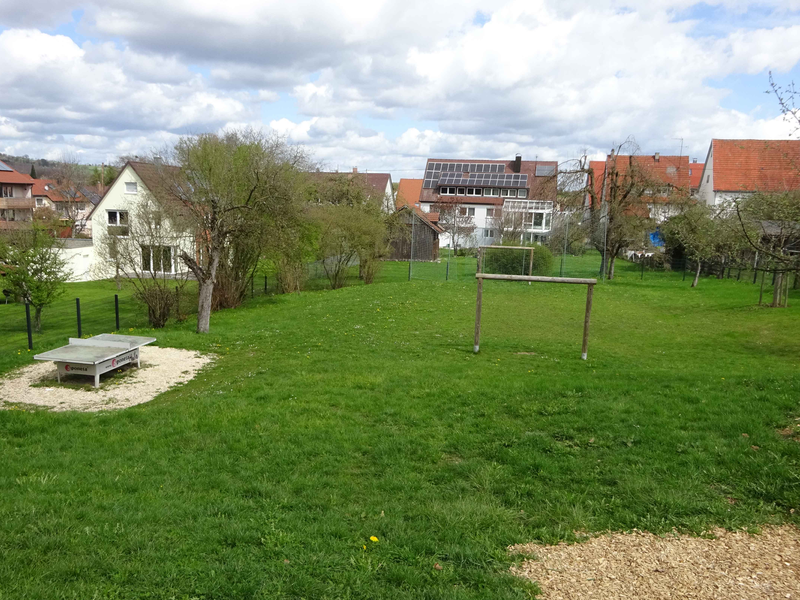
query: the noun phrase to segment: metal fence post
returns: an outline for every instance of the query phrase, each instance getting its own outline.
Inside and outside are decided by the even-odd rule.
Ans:
[[[120,327],[119,310],[119,298],[117,294],[116,293],[114,297],[115,299],[115,313],[116,331],[119,331]]]
[[[27,331],[28,345],[28,349],[31,350],[33,349],[32,338],[32,331],[30,311],[30,305],[27,301],[25,304],[26,314]]]
[[[683,265],[683,276],[682,281],[685,281],[686,276],[686,272],[687,262],[688,262],[686,258],[684,258]]]
[[[645,265],[644,264],[645,259],[643,255],[642,257],[641,262],[641,275],[640,279],[643,280],[644,270]]]
[[[449,279],[449,265],[450,263],[449,258],[446,264],[446,281],[450,280]]]
[[[78,338],[82,337],[81,315],[80,304],[80,299],[76,297],[76,306],[77,320],[77,324]]]
[[[267,275],[264,275],[264,290],[265,296],[267,293]]]

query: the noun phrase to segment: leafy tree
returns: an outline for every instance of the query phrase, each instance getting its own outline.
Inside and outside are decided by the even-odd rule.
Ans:
[[[286,184],[286,180],[295,181],[298,171],[304,171],[307,163],[303,150],[288,145],[282,137],[266,135],[254,129],[228,130],[221,134],[204,134],[182,138],[166,155],[165,159],[176,168],[170,168],[159,160],[160,184],[155,192],[171,202],[164,205],[174,207],[171,220],[192,233],[196,242],[196,251],[192,253],[185,249],[180,250],[180,258],[197,279],[199,287],[197,333],[208,333],[213,299],[213,292],[220,264],[230,256],[233,247],[253,234],[253,222],[259,222],[264,231],[295,216],[290,214],[296,205],[296,186]],[[256,253],[250,253],[247,263],[252,266],[257,265]]]
[[[366,283],[372,283],[380,265],[380,259],[385,256],[389,249],[387,219],[396,218],[383,213],[383,198],[375,198],[369,192],[364,181],[359,178],[344,174],[319,180],[312,189],[312,198],[316,195],[316,203],[312,205],[311,216],[319,231],[319,256],[332,288],[336,289],[344,286],[349,267],[358,259],[360,275]]]
[[[64,245],[55,235],[55,227],[51,220],[43,217],[43,211],[34,220],[29,228],[11,232],[0,238],[0,266],[5,273],[4,286],[11,290],[15,295],[34,307],[33,329],[37,332],[41,332],[41,317],[43,310],[64,293],[64,283],[69,280],[71,274],[61,251]]]
[[[117,176],[119,172],[118,168],[112,165],[105,165],[101,167],[96,165],[91,168],[91,173],[88,178],[89,185],[95,186],[99,184],[103,187],[110,184]]]

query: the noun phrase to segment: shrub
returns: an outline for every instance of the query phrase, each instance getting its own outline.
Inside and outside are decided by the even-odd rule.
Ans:
[[[528,249],[488,249],[484,264],[484,270],[490,273],[520,275],[527,275],[530,271],[533,275],[548,276],[552,273],[553,255],[547,247],[540,245],[535,245]],[[533,253],[532,269],[530,269],[531,259],[531,249]]]

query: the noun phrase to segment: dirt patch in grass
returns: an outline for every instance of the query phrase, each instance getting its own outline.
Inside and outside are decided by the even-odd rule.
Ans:
[[[636,599],[640,598],[659,599],[690,598],[700,600],[713,599],[800,598],[800,530],[789,525],[766,529],[756,536],[741,532],[714,531],[711,539],[681,535],[658,536],[638,531],[626,534],[613,534],[596,537],[582,543],[545,546],[533,543],[510,547],[512,553],[533,556],[512,568],[513,574],[538,582],[545,600],[567,600],[593,598]]]
[[[191,380],[200,369],[214,358],[191,351],[171,348],[143,347],[140,351],[141,368],[132,368],[121,376],[111,373],[101,376],[101,387],[97,389],[78,384],[72,379],[69,385],[59,385],[56,381],[56,371],[54,363],[37,363],[18,370],[0,379],[0,408],[7,408],[20,404],[44,407],[57,411],[99,411],[125,408],[150,401],[156,396],[174,386]],[[91,378],[85,377],[86,382],[91,382]]]

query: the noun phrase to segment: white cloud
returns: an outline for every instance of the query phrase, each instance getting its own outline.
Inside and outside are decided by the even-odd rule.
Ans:
[[[526,156],[565,157],[580,151],[603,152],[632,133],[645,151],[677,152],[681,142],[691,155],[704,156],[710,137],[786,137],[786,124],[775,118],[774,100],[763,97],[763,109],[732,110],[728,92],[709,84],[732,75],[764,76],[766,68],[787,74],[800,60],[800,0],[761,1],[753,23],[741,20],[750,6],[742,0],[713,1],[715,21],[679,20],[682,11],[699,5],[692,0],[599,0],[595,2],[528,0],[414,0],[258,2],[231,0],[223,6],[209,0],[137,3],[89,0],[77,31],[91,40],[80,45],[68,37],[30,29],[7,29],[0,34],[0,51],[5,57],[0,100],[0,136],[9,146],[44,153],[61,144],[84,150],[87,156],[143,152],[182,133],[216,130],[234,123],[259,123],[261,111],[270,111],[267,125],[309,148],[326,163],[398,170],[421,168],[427,155],[510,157],[520,151]],[[71,7],[47,0],[6,11],[2,24],[32,26],[45,13],[52,15],[48,27],[65,21]],[[700,5],[694,16],[710,12],[708,5]],[[477,12],[489,17],[485,23],[474,22]]]

